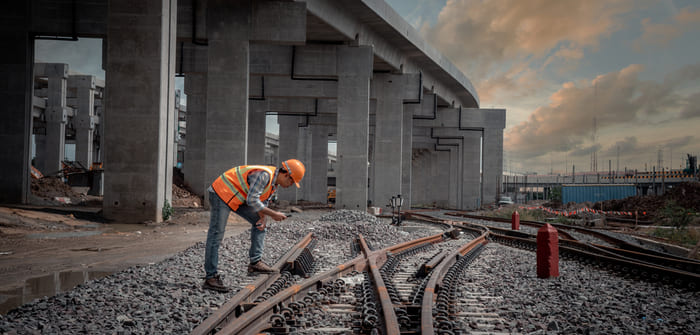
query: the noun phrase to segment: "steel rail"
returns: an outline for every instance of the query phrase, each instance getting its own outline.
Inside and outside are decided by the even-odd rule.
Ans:
[[[457,260],[458,255],[463,256],[478,245],[487,243],[486,238],[489,233],[485,232],[480,236],[478,238],[474,239],[457,249],[442,260],[433,270],[425,288],[424,287],[423,299],[421,303],[421,334],[428,335],[434,334],[433,311],[433,306],[437,296],[435,293],[436,288],[443,278],[449,267],[453,265]]]
[[[364,256],[369,266],[371,278],[375,285],[375,289],[378,294],[379,302],[381,306],[384,322],[385,330],[385,334],[390,335],[399,335],[400,333],[398,319],[395,312],[393,304],[387,290],[387,288],[381,275],[378,268],[378,259],[383,264],[386,260],[386,248],[382,251],[374,252],[370,250],[363,236],[360,234],[359,238]],[[414,240],[419,244],[425,243],[423,241],[417,242],[420,240],[426,240],[422,239]],[[399,244],[406,247],[407,243],[406,243]],[[415,245],[416,243],[411,243]],[[396,248],[397,250],[401,248]]]
[[[360,234],[360,241],[363,250],[363,254],[345,263],[323,273],[313,276],[283,290],[263,302],[257,304],[221,329],[217,334],[256,334],[272,326],[268,320],[273,313],[273,309],[285,302],[301,298],[308,292],[330,281],[341,277],[353,271],[361,272],[371,268],[373,263],[376,268],[381,267],[386,260],[386,252],[395,252],[426,243],[434,243],[444,238],[445,234],[441,233],[392,246],[381,250],[371,251],[363,237]],[[389,315],[389,322],[385,314],[385,326],[390,323],[395,324],[398,331],[398,322],[395,315],[393,321]],[[393,312],[393,305],[388,305]],[[381,279],[381,275],[377,273],[377,277]],[[388,329],[394,329],[393,325]],[[371,252],[368,256],[367,251]]]
[[[267,274],[263,274],[252,283],[244,287],[233,297],[220,308],[196,327],[190,334],[194,335],[211,334],[215,333],[217,328],[221,327],[244,312],[242,305],[249,297],[258,295],[264,291],[281,276],[281,272],[290,261],[293,262],[300,252],[310,244],[313,238],[313,233],[309,233],[304,237],[274,264],[272,267],[278,270],[278,273]]]
[[[687,261],[694,262],[694,260],[671,254],[649,249],[630,243],[629,242],[591,229],[555,223],[549,223],[557,229],[560,235],[567,239],[574,240],[578,240],[562,231],[564,229],[570,229],[582,233],[591,235],[626,250],[657,256],[659,257],[676,259],[682,261]],[[501,218],[481,216],[469,214],[462,212],[450,212],[444,214],[449,215],[459,216],[483,220],[490,221],[503,222],[507,223],[511,220]],[[520,224],[536,227],[540,227],[544,225],[544,222],[525,220],[521,220]],[[505,229],[495,229],[488,227],[493,230],[505,231]]]
[[[673,284],[682,287],[684,283],[690,290],[697,290],[700,285],[700,274],[680,270],[660,265],[652,264],[645,262],[637,261],[617,256],[605,255],[602,253],[596,253],[591,250],[583,250],[565,245],[559,244],[559,255],[563,258],[570,258],[579,261],[586,261],[596,264],[609,265],[611,269],[627,273],[638,274],[641,278],[653,280],[660,280],[670,282],[673,280]],[[495,242],[528,250],[535,251],[537,247],[536,241],[531,239],[527,239],[497,234],[490,232],[491,240]]]

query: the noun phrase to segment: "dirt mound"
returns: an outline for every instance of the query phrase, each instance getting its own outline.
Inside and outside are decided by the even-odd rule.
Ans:
[[[194,193],[190,188],[188,184],[185,182],[184,175],[181,170],[177,168],[173,168],[173,198],[172,196],[173,207],[188,207],[197,208],[202,207],[202,198]]]
[[[43,177],[45,178],[31,180],[31,191],[34,196],[46,204],[55,205],[85,204],[88,199],[86,195],[74,191],[69,185],[65,184],[61,178],[57,177]]]
[[[596,203],[593,207],[595,209],[610,211],[637,211],[641,216],[643,212],[646,212],[648,217],[655,217],[659,211],[666,206],[668,200],[673,200],[678,205],[691,210],[700,211],[700,183],[694,182],[680,183],[671,189],[667,190],[665,194],[660,195],[635,196],[622,199],[605,201]]]
[[[179,186],[173,183],[173,188],[172,207],[189,207],[198,208],[202,206],[202,199],[198,196]]]

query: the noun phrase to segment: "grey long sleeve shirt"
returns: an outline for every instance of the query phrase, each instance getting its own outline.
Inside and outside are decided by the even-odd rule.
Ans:
[[[271,177],[269,173],[263,170],[258,170],[256,171],[252,171],[248,176],[249,192],[246,200],[246,204],[251,207],[257,212],[265,208],[267,203],[272,196],[276,191],[276,186],[273,184],[276,180],[278,173],[277,169],[273,178],[272,184],[273,183],[272,187],[273,189],[271,197],[263,203],[260,199],[260,197],[263,193],[266,186],[270,180]]]

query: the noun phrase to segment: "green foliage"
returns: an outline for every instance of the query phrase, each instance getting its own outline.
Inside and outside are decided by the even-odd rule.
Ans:
[[[560,186],[558,187],[554,187],[551,189],[550,198],[551,196],[551,201],[556,201],[561,202],[562,200],[562,187]]]
[[[693,218],[692,211],[685,208],[679,205],[673,200],[667,200],[665,207],[662,208],[659,214],[660,221],[663,225],[672,226],[677,230],[686,228]]]
[[[700,234],[697,230],[681,229],[671,229],[657,228],[650,234],[653,236],[667,239],[675,243],[686,246],[691,247],[697,244],[700,238]]]
[[[162,210],[162,215],[163,221],[167,221],[172,215],[174,212],[174,208],[169,204],[167,200],[165,200],[164,203]]]

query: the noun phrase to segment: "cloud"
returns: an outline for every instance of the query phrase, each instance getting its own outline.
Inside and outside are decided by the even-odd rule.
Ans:
[[[634,47],[639,51],[649,48],[667,47],[671,42],[682,35],[684,33],[697,27],[700,22],[700,10],[694,10],[687,8],[683,8],[673,18],[672,22],[654,23],[648,18],[642,19],[642,35],[634,43]]]
[[[642,28],[643,32],[641,37],[634,43],[635,48],[639,51],[647,47],[663,47],[668,46],[670,42],[678,37],[682,34],[682,28],[676,25],[663,23],[659,24],[651,23],[650,19],[647,18],[642,20]]]
[[[623,140],[618,141],[609,147],[609,148],[602,152],[603,155],[611,156],[616,154],[619,149],[620,152],[631,153],[635,153],[639,151],[640,147],[636,136],[625,137]]]
[[[690,71],[697,66],[689,66],[668,75],[662,83],[639,80],[639,76],[643,69],[642,65],[631,65],[621,70],[601,75],[589,81],[571,82],[563,84],[561,88],[550,96],[550,104],[535,109],[528,119],[508,129],[504,135],[504,148],[517,157],[532,159],[543,156],[551,152],[566,152],[574,156],[590,153],[597,143],[592,143],[593,125],[595,119],[599,131],[654,123],[653,118],[678,122],[679,119],[699,116],[700,93],[684,96],[677,93],[678,88],[690,82],[700,80],[700,72]],[[618,145],[629,151],[636,147],[637,141],[635,137],[627,137],[607,150],[615,150]]]
[[[681,137],[675,138],[665,141],[664,146],[669,148],[680,147],[686,146],[692,142],[694,138],[694,136],[685,136]]]
[[[681,110],[680,117],[684,119],[688,119],[700,117],[700,92],[699,92],[692,95],[687,99],[687,103],[685,105]]]
[[[570,153],[573,156],[587,156],[591,154],[592,153],[600,151],[602,147],[603,146],[599,144],[595,144],[590,146],[586,147],[579,148],[574,150]]]
[[[603,0],[577,1],[538,0],[524,1],[496,0],[489,1],[450,0],[440,13],[438,21],[434,26],[423,29],[423,35],[469,75],[476,78],[478,82],[489,74],[494,66],[504,61],[521,60],[531,57],[541,58],[553,51],[562,59],[577,59],[582,52],[581,48],[597,48],[600,40],[622,27],[620,16],[639,6],[639,2],[632,0],[611,1]]]

